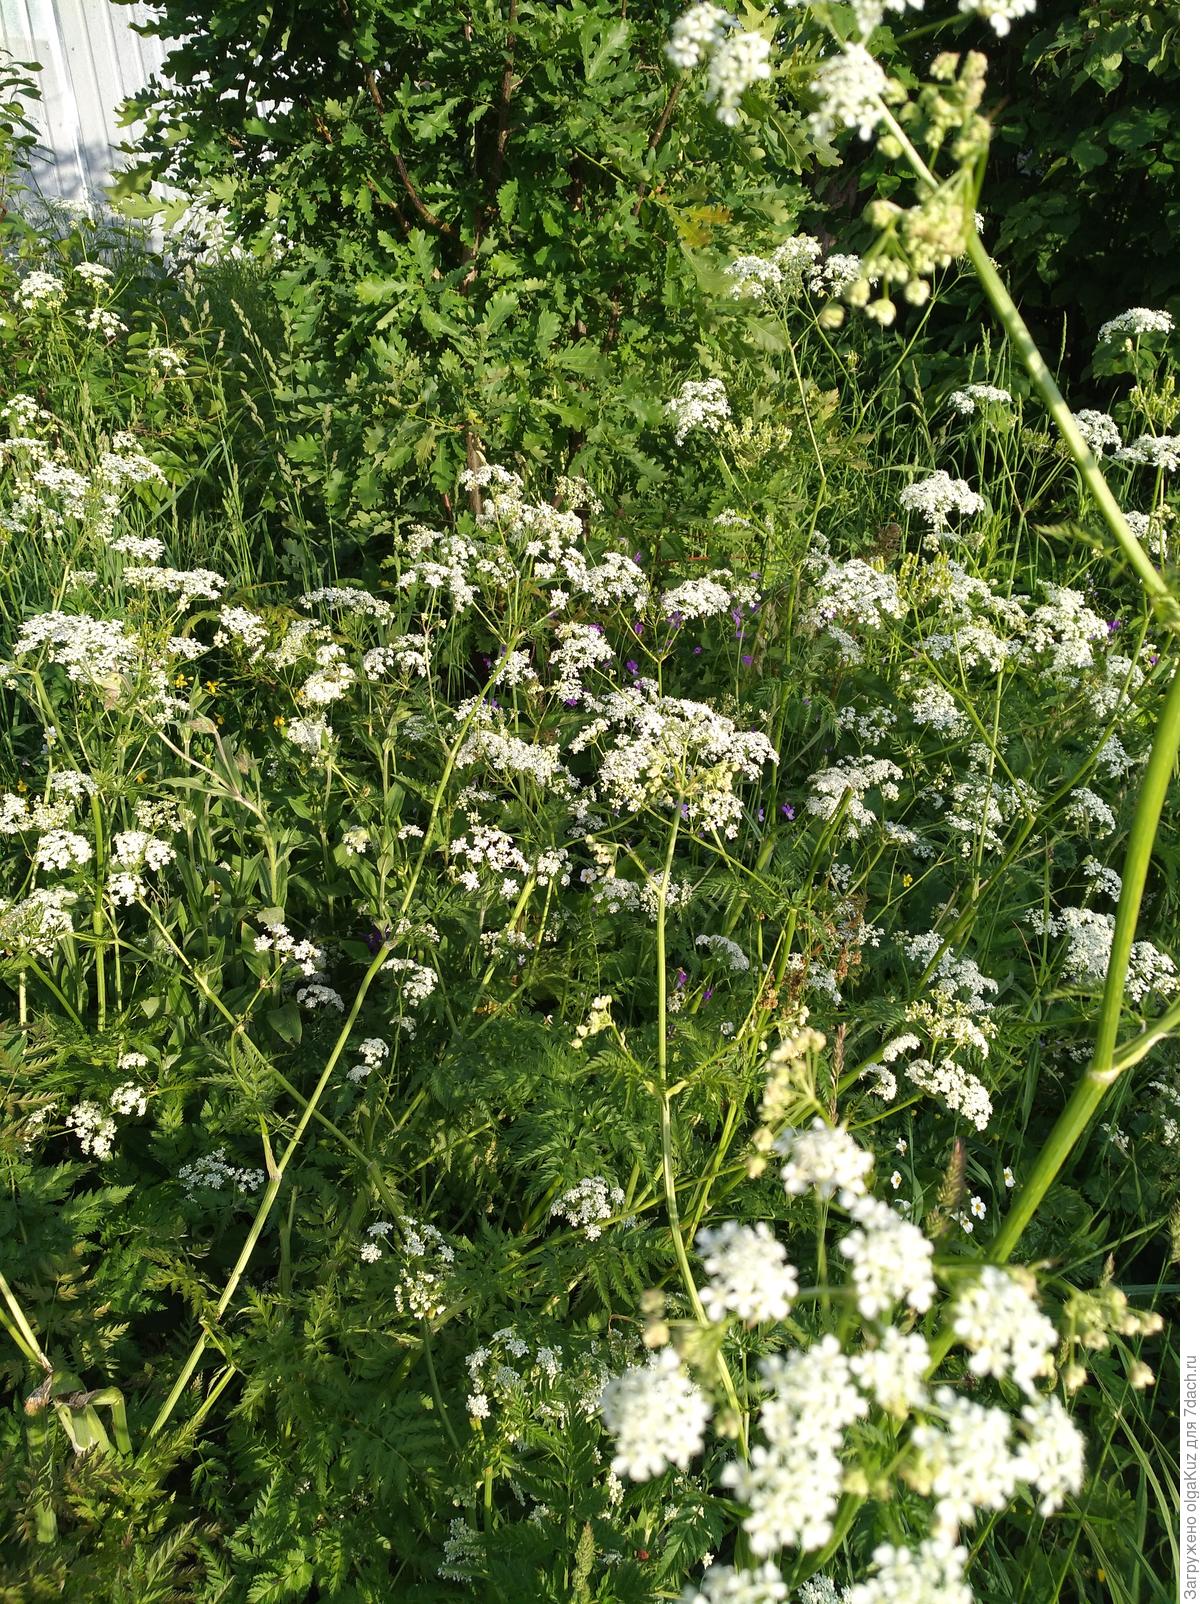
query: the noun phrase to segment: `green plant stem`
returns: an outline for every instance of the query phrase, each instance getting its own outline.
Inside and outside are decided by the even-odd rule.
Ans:
[[[461,1444],[452,1424],[445,1406],[437,1376],[433,1355],[429,1321],[425,1318],[422,1322],[422,1340],[427,1371],[430,1379],[432,1394],[437,1412],[448,1437],[456,1452],[461,1452]]]
[[[1090,1062],[1045,1143],[1026,1182],[1014,1198],[1004,1225],[993,1244],[991,1256],[996,1262],[1005,1262],[1111,1086],[1135,1059],[1115,1053],[1130,955],[1159,820],[1178,754],[1180,735],[1180,685],[1177,673],[1162,710],[1139,795],[1122,872],[1122,890],[1118,904],[1094,1050]]]
[[[1128,563],[1152,598],[1170,602],[1171,591],[1133,534],[1063,396],[988,253],[971,224],[968,231],[967,253],[978,279],[1008,337],[1024,365],[1067,446],[1091,496]],[[890,109],[880,100],[885,125],[901,146],[908,161],[920,181],[932,191],[938,187],[937,180]]]
[[[16,1346],[21,1349],[30,1363],[41,1367],[45,1372],[50,1373],[52,1369],[51,1363],[42,1350],[37,1338],[5,1276],[0,1272],[0,1297],[7,1304],[12,1316],[13,1324],[5,1320],[5,1325]]]
[[[374,978],[391,951],[390,945],[385,942],[369,966],[319,1080],[304,1109],[288,1144],[274,1168],[253,1222],[212,1316],[211,1326],[219,1323],[233,1298],[259,1238],[268,1221],[285,1172],[299,1147],[309,1123],[340,1058]],[[206,1328],[201,1332],[170,1392],[148,1432],[148,1442],[165,1426],[204,1352],[212,1328]]]

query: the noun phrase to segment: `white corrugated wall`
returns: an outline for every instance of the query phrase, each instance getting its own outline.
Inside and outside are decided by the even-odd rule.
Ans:
[[[125,97],[138,91],[151,75],[161,70],[164,52],[161,41],[136,34],[130,24],[145,22],[154,8],[144,5],[114,5],[108,0],[0,0],[0,45],[19,62],[39,61],[42,104],[28,108],[45,150],[34,160],[32,180],[45,197],[82,205],[100,198],[110,174],[123,163],[116,146],[129,138],[130,130],[118,130],[118,110]]]

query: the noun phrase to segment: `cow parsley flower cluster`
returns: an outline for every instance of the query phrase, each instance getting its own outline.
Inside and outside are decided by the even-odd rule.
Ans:
[[[692,1381],[674,1348],[665,1348],[643,1365],[631,1368],[612,1378],[601,1393],[600,1405],[606,1429],[617,1439],[612,1470],[636,1482],[664,1474],[669,1464],[684,1469],[702,1449],[711,1407],[699,1387]]]
[[[111,861],[118,867],[110,870],[107,882],[108,895],[118,904],[131,905],[145,895],[146,883],[143,874],[159,870],[173,861],[176,855],[174,847],[147,831],[141,829],[119,832],[113,838],[111,849]]]
[[[787,1259],[786,1252],[765,1223],[757,1222],[751,1227],[729,1220],[716,1227],[703,1229],[697,1236],[697,1249],[709,1281],[699,1294],[710,1319],[719,1320],[730,1314],[749,1325],[786,1319],[798,1290],[797,1274]]]
[[[891,760],[865,755],[858,759],[845,759],[834,766],[813,774],[809,780],[809,794],[806,800],[807,811],[820,819],[832,819],[843,805],[846,834],[853,841],[878,820],[877,816],[862,800],[874,788],[884,800],[894,801],[899,798],[898,781],[904,778],[902,771]]]
[[[400,1215],[396,1221],[396,1231],[393,1244],[400,1261],[399,1278],[394,1288],[394,1301],[398,1312],[407,1313],[417,1319],[431,1319],[445,1312],[449,1270],[456,1258],[454,1250],[439,1230],[406,1215]]]
[[[1107,345],[1118,341],[1135,340],[1149,334],[1170,334],[1174,328],[1174,320],[1168,312],[1139,307],[1129,309],[1102,325],[1097,338],[1098,345]]]
[[[551,1215],[565,1218],[572,1227],[581,1228],[587,1240],[599,1240],[603,1223],[617,1215],[626,1201],[623,1187],[609,1183],[602,1176],[591,1176],[583,1179],[556,1198],[550,1209]]]
[[[904,510],[921,517],[930,532],[926,539],[944,537],[949,532],[951,514],[964,518],[971,517],[985,509],[984,499],[962,479],[953,479],[943,470],[937,470],[931,475],[906,487],[899,495],[899,504]]]
[[[976,15],[989,22],[997,37],[1004,37],[1009,33],[1013,22],[1032,14],[1036,8],[1037,0],[957,0],[960,12]]]
[[[1085,442],[1095,457],[1100,458],[1107,452],[1119,450],[1122,440],[1119,427],[1109,414],[1092,409],[1084,409],[1074,415],[1074,420]]]
[[[676,443],[681,446],[693,432],[715,433],[724,421],[731,417],[731,412],[724,384],[718,377],[704,380],[686,381],[677,396],[666,403],[666,418],[674,431]]]
[[[1064,977],[1069,983],[1095,989],[1104,984],[1111,955],[1115,919],[1113,914],[1088,908],[1064,907],[1048,916],[1036,908],[1025,916],[1037,933],[1063,938],[1062,969]],[[1178,988],[1178,974],[1173,960],[1149,941],[1139,941],[1132,944],[1126,978],[1126,995],[1136,1006],[1152,995],[1171,996]]]
[[[24,957],[45,959],[51,957],[59,944],[73,935],[74,928],[70,910],[77,900],[77,894],[64,887],[34,889],[24,898],[11,901],[0,899],[0,953],[17,958]]]
[[[883,109],[881,101],[888,89],[888,78],[883,68],[863,45],[850,41],[845,44],[841,52],[825,61],[813,77],[811,88],[818,101],[818,109],[809,115],[808,122],[814,138],[830,142],[842,129],[855,129],[862,140],[869,139],[882,119]]]
[[[844,1205],[858,1228],[841,1240],[840,1253],[852,1262],[852,1276],[858,1308],[867,1317],[875,1320],[900,1302],[919,1313],[929,1309],[936,1291],[931,1271],[933,1247],[923,1233],[888,1204],[869,1196],[847,1196]]]
[[[1052,1373],[1058,1334],[1054,1326],[1040,1311],[1027,1285],[1017,1274],[996,1266],[985,1265],[972,1285],[959,1294],[954,1306],[953,1331],[971,1351],[969,1366],[973,1373],[1013,1382],[1032,1397],[1038,1379]]]
[[[656,806],[681,806],[693,829],[736,837],[744,807],[734,788],[738,779],[760,779],[766,764],[778,762],[778,756],[765,734],[738,730],[731,720],[705,703],[661,695],[653,685],[643,684],[587,701],[597,716],[571,740],[570,751],[579,754],[602,744],[592,797],[627,815]]]
[[[1151,467],[1163,472],[1176,473],[1180,470],[1182,444],[1180,436],[1158,436],[1144,433],[1134,441],[1116,452],[1116,461]]]
[[[742,1523],[752,1553],[762,1558],[788,1545],[810,1551],[829,1541],[845,1477],[840,1457],[846,1428],[866,1414],[868,1405],[854,1383],[851,1367],[836,1338],[829,1334],[807,1350],[768,1356],[759,1364],[764,1394],[757,1417],[765,1442],[752,1446],[749,1461],[727,1466],[721,1479],[750,1510]]]
[[[192,1197],[199,1190],[220,1191],[230,1187],[246,1196],[260,1190],[266,1181],[265,1172],[259,1169],[230,1164],[226,1158],[226,1150],[224,1146],[181,1167],[178,1174],[188,1196]]]
[[[671,65],[681,71],[693,70],[707,61],[708,69],[705,99],[716,106],[716,118],[728,127],[739,124],[741,99],[751,86],[770,77],[770,44],[764,36],[744,30],[728,12],[706,0],[702,0],[676,19],[666,49],[666,56]]]
[[[66,1127],[77,1138],[83,1155],[105,1160],[111,1156],[117,1128],[115,1119],[104,1111],[100,1104],[90,1099],[82,1099],[66,1115]]]
[[[807,1129],[785,1129],[774,1142],[774,1149],[784,1160],[781,1170],[781,1178],[785,1191],[792,1195],[802,1195],[811,1190],[826,1201],[839,1192],[860,1196],[866,1192],[866,1181],[874,1164],[874,1154],[860,1146],[849,1132],[838,1126],[829,1126],[818,1117]]]
[[[962,416],[972,416],[982,407],[991,405],[1006,406],[1013,404],[1013,397],[1007,389],[984,383],[972,383],[959,390],[952,392],[948,398],[948,404]]]

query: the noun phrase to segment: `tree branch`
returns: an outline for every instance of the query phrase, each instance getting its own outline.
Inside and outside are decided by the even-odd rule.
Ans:
[[[419,195],[404,160],[388,139],[385,123],[386,110],[374,70],[355,55],[355,60],[362,74],[364,84],[379,117],[388,150],[412,209],[425,227],[449,237],[454,237],[456,231],[453,226],[432,212]],[[353,28],[353,18],[347,0],[339,0],[339,8],[347,26]]]

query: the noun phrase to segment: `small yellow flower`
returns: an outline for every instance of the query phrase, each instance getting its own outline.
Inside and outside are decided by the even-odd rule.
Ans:
[[[217,694],[219,690],[219,682],[214,680],[208,680],[204,682],[204,689],[211,694]]]
[[[141,770],[135,776],[135,783],[141,784],[147,779],[147,771]]]
[[[286,718],[282,715],[276,715],[273,721],[274,728],[280,729],[284,728],[286,724]]]
[[[913,877],[911,873],[904,873],[901,878],[901,884],[906,889],[912,886],[913,882]]]
[[[186,676],[182,673],[177,673],[173,681],[175,688],[182,688],[186,683]]]
[[[27,783],[21,778],[17,783],[17,791],[22,794],[28,791]]]

